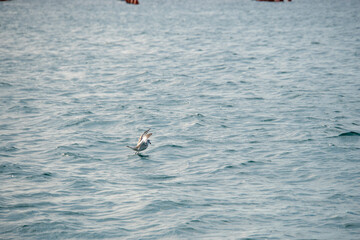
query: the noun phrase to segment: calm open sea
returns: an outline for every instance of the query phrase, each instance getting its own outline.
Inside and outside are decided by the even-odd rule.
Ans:
[[[281,3],[258,2],[249,0],[140,0],[140,5],[132,5],[116,0],[14,0],[0,3],[0,239],[327,239],[360,239],[360,0],[297,0]],[[125,145],[135,145],[140,134],[149,128],[153,134],[151,146],[140,155],[136,155]]]

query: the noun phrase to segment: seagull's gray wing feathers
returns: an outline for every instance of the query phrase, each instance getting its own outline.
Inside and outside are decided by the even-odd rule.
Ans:
[[[145,135],[149,132],[151,128],[150,128],[147,130],[139,137],[137,145],[139,145],[143,139],[144,135]]]

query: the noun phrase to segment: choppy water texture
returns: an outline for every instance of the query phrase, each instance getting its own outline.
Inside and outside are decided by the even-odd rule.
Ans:
[[[202,1],[142,0],[137,7],[117,0],[40,1],[15,0],[0,3],[0,186],[0,239],[272,239],[359,239],[360,233],[360,17],[360,1],[310,0],[295,0],[290,3],[269,3],[246,0]],[[136,155],[124,146],[135,144],[139,135],[148,128],[153,129],[152,144],[142,155]]]

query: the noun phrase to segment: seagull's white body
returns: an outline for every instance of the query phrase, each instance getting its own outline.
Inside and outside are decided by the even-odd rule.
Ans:
[[[146,149],[147,149],[148,145],[152,143],[150,141],[149,139],[152,134],[153,133],[147,133],[151,130],[149,129],[143,133],[139,138],[137,145],[134,147],[126,146],[129,148],[133,150],[137,153]]]

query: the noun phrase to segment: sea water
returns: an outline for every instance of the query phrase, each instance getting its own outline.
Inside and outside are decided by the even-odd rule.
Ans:
[[[185,0],[141,0],[138,6],[115,0],[86,0],[69,1],[14,0],[0,3],[0,239],[360,239],[360,1],[306,0],[278,3],[260,2],[248,0],[199,1]],[[152,134],[150,147],[139,155],[125,147],[136,145],[139,135],[150,127]]]

